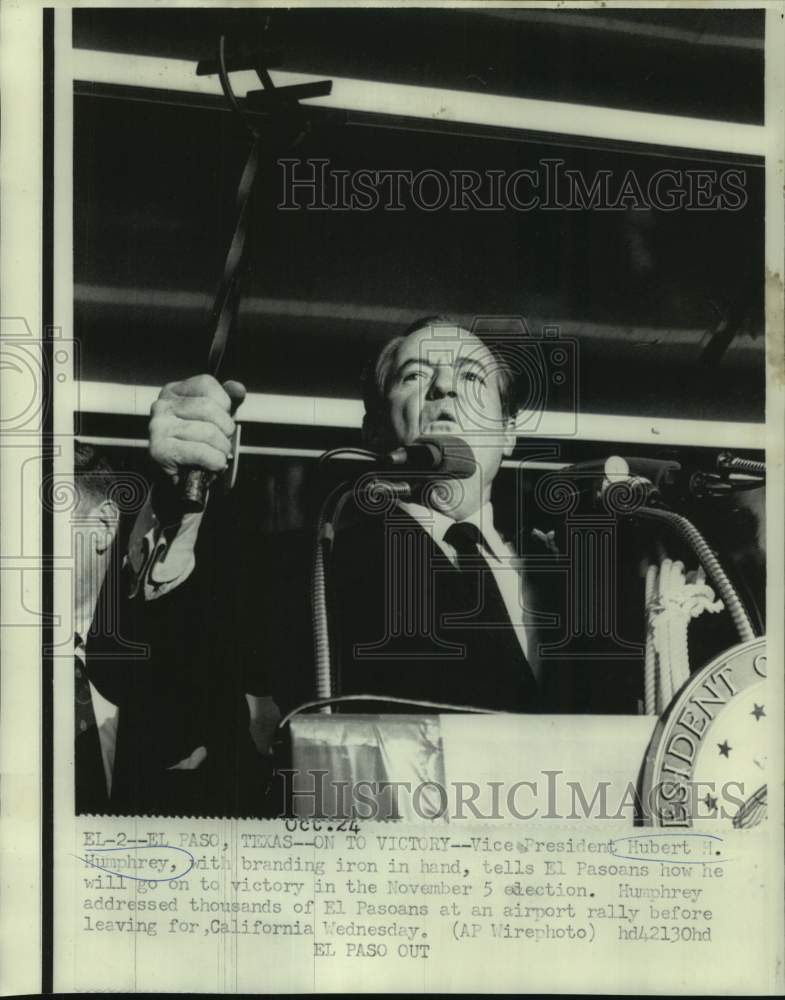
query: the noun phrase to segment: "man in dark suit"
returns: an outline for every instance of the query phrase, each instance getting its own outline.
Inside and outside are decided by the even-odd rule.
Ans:
[[[368,695],[378,702],[343,704],[341,710],[412,710],[412,703],[513,711],[636,713],[643,695],[644,611],[640,559],[660,538],[643,533],[641,527],[596,511],[547,512],[515,496],[516,515],[524,526],[510,542],[501,537],[491,495],[501,464],[515,446],[516,376],[527,376],[525,363],[516,372],[514,343],[503,343],[501,351],[445,317],[426,317],[384,346],[365,376],[363,437],[376,453],[410,445],[422,436],[459,436],[471,447],[477,467],[469,478],[407,476],[413,492],[370,511],[367,498],[357,492],[341,520],[327,574],[335,694]],[[224,588],[243,639],[237,646],[256,705],[273,700],[283,714],[316,696],[309,594],[313,539],[304,535],[262,541],[252,526],[242,525],[234,541],[219,545],[230,564]],[[154,407],[150,428],[150,453],[176,488],[186,466],[197,466],[218,474],[227,467],[234,424],[231,414],[245,394],[242,386],[201,375],[164,387]],[[695,558],[676,549],[677,558]],[[200,541],[211,532],[198,528]]]
[[[257,755],[250,738],[247,706],[237,660],[216,644],[216,634],[201,610],[210,599],[205,578],[191,575],[188,561],[176,565],[184,547],[170,546],[165,558],[156,560],[156,572],[147,573],[146,586],[176,582],[164,603],[150,600],[123,554],[126,546],[117,542],[120,513],[115,499],[131,488],[141,502],[147,489],[138,476],[120,477],[92,447],[77,443],[75,479],[79,500],[73,516],[75,547],[75,747],[76,811],[82,813],[189,815],[252,815],[263,785]],[[135,517],[131,538],[132,551],[153,534],[157,516],[148,503]]]
[[[76,501],[72,516],[72,534],[74,553],[74,647],[75,799],[77,813],[99,813],[107,811],[112,789],[119,717],[117,695],[103,686],[100,690],[88,659],[88,646],[100,620],[105,617],[105,601],[96,613],[107,577],[114,576],[109,571],[114,559],[115,543],[120,517],[119,506],[110,498],[114,475],[108,464],[91,447],[77,443],[75,449],[75,475]]]
[[[477,465],[469,478],[412,477],[410,497],[390,503],[382,516],[366,512],[359,497],[337,537],[329,581],[338,693],[510,711],[537,711],[540,703],[534,635],[523,614],[528,600],[518,552],[502,538],[495,523],[490,491],[504,458],[515,446],[515,373],[500,355],[471,332],[441,317],[428,317],[385,346],[366,377],[364,435],[371,449],[382,452],[427,436],[459,435],[471,448]],[[283,712],[314,695],[309,601],[306,586],[310,560],[307,546],[288,540],[278,553],[261,553],[248,537],[233,553],[237,581],[263,578],[262,587],[235,586],[235,599],[250,597],[256,636],[246,654],[258,657],[275,701]],[[230,411],[243,394],[236,382],[220,386],[206,375],[165,386],[155,404],[150,427],[150,451],[171,482],[178,483],[184,466],[198,466],[219,474],[226,466],[233,426]]]

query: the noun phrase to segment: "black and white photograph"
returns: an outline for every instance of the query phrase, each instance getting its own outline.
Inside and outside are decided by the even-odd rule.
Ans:
[[[625,716],[662,716],[690,679],[729,648],[765,635],[765,457],[759,443],[765,400],[763,159],[725,123],[756,125],[763,117],[763,11],[333,10],[74,11],[74,324],[80,376],[75,481],[87,531],[84,593],[77,592],[77,677],[87,674],[93,695],[77,710],[77,811],[261,817],[298,805],[276,770],[322,765],[343,779],[380,781],[451,763],[438,721],[446,713],[478,714],[489,753],[498,754],[491,713],[516,713],[513,732],[526,732],[532,713],[558,716],[556,732],[574,716],[605,715],[624,741]],[[582,104],[620,108],[608,135]],[[646,135],[645,115],[663,116],[673,128]],[[176,58],[180,76],[168,88],[164,61]],[[552,114],[527,129],[525,107]],[[679,125],[700,119],[687,149]],[[449,90],[451,106],[428,103]]]
[[[12,393],[3,421],[6,596],[22,601],[4,634],[41,667],[24,711],[39,735],[28,766],[41,788],[33,840],[40,845],[40,990],[524,992],[777,992],[779,939],[758,930],[781,906],[782,715],[783,113],[782,4],[499,4],[68,4],[6,11],[6,39],[29,39],[39,72],[35,165],[38,241],[15,265],[38,260],[37,299],[16,295],[4,271],[3,374]],[[21,405],[31,357],[40,362],[40,406]],[[4,679],[4,713],[24,688],[14,666]],[[27,539],[38,540],[37,597],[31,597]],[[3,168],[7,190],[23,190],[23,171]],[[107,968],[91,967],[89,950],[102,948]]]

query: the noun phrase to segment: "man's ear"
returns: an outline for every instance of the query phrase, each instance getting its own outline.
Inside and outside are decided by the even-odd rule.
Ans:
[[[517,439],[516,426],[516,417],[509,417],[506,422],[503,443],[503,456],[510,457],[514,450]]]
[[[120,514],[118,506],[113,500],[105,499],[101,503],[97,509],[98,517],[102,525],[106,531],[106,546],[101,546],[98,550],[99,554],[105,552],[111,545],[114,540],[119,526]]]

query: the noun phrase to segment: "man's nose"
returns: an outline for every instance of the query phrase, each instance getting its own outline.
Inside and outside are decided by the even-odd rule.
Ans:
[[[434,370],[434,373],[428,388],[427,399],[438,399],[446,396],[457,397],[453,369],[449,366],[438,365]]]

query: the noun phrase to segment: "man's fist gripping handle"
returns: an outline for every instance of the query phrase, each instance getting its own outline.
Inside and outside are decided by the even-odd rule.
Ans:
[[[224,471],[230,458],[235,425],[232,415],[245,397],[245,388],[239,382],[229,381],[221,385],[214,377],[204,374],[166,385],[153,405],[149,427],[151,456],[181,493],[181,502],[189,510],[204,510],[209,485],[215,475]]]

